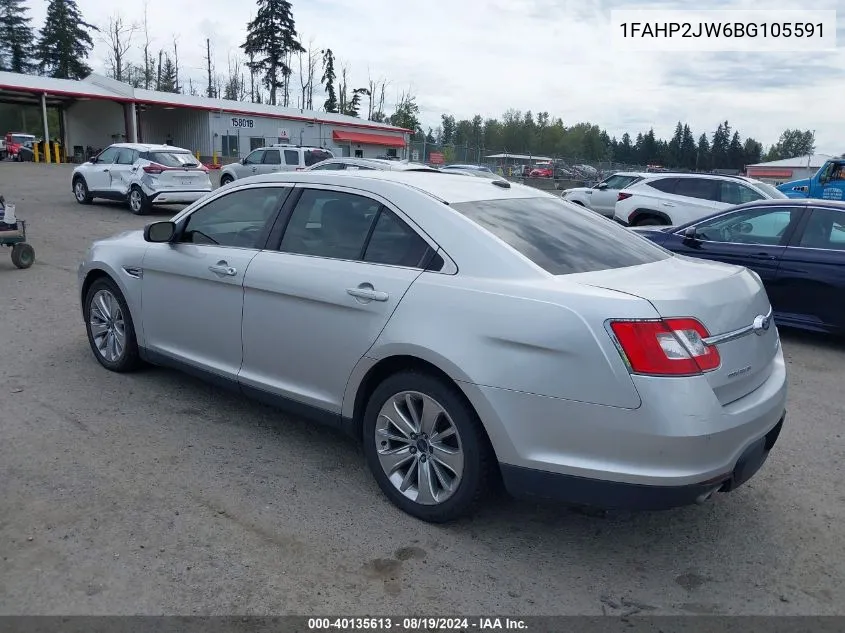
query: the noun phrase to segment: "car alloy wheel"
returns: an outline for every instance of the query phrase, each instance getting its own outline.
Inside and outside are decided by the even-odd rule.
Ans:
[[[78,203],[83,204],[90,203],[91,199],[90,193],[83,179],[80,177],[76,179],[73,185],[74,196]]]
[[[142,213],[144,209],[144,204],[143,195],[141,191],[137,188],[133,188],[129,194],[129,203],[130,209],[133,213],[138,214]]]
[[[94,346],[101,357],[109,363],[120,363],[126,351],[126,321],[121,305],[112,292],[106,289],[100,289],[94,295],[90,304],[88,322]]]
[[[378,415],[375,431],[378,459],[385,474],[396,489],[407,498],[422,505],[432,505],[444,502],[454,494],[461,482],[464,469],[464,455],[458,430],[445,408],[431,396],[415,391],[403,391],[386,400]]]

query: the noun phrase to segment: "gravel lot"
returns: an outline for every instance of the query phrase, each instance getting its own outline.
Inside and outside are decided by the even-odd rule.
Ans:
[[[784,331],[791,390],[787,422],[778,444],[763,470],[745,486],[706,505],[665,513],[591,517],[551,505],[535,505],[503,498],[470,520],[444,527],[425,525],[399,512],[382,497],[355,445],[337,434],[282,415],[169,370],[153,369],[127,376],[105,372],[90,355],[78,304],[75,270],[90,240],[146,223],[117,204],[76,205],[69,188],[70,167],[0,163],[0,192],[17,204],[19,217],[27,218],[37,260],[31,270],[15,270],[5,250],[0,249],[0,294],[2,322],[0,380],[0,614],[510,614],[845,614],[845,487],[842,476],[845,399],[845,344]]]

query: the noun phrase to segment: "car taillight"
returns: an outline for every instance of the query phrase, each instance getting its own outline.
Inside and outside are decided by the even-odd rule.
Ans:
[[[617,201],[621,201],[631,197],[634,194],[620,192],[617,197]]]
[[[670,318],[672,319],[638,321],[616,320],[610,322],[610,327],[617,341],[621,351],[632,373],[656,376],[676,376],[695,375],[718,368],[721,362],[718,350],[715,346],[708,345],[702,340],[709,336],[707,329],[695,318]]]
[[[161,165],[154,163],[143,167],[143,171],[148,174],[158,175],[162,173],[165,169],[165,167]]]

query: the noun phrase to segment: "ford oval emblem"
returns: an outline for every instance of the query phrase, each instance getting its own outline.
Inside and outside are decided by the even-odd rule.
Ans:
[[[753,324],[753,328],[754,332],[758,335],[762,335],[769,330],[771,323],[771,317],[762,315],[758,315],[754,320]]]

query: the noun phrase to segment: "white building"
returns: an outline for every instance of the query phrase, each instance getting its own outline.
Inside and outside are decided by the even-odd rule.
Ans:
[[[812,177],[824,163],[834,157],[829,155],[821,154],[814,154],[750,165],[746,166],[746,176],[776,185],[793,180],[804,179]]]
[[[244,156],[257,147],[281,142],[322,147],[332,150],[336,155],[368,157],[387,156],[406,157],[410,130],[345,115],[138,89],[127,84],[94,74],[81,81],[59,79],[5,72],[0,72],[0,101],[41,107],[46,137],[62,142],[69,157],[87,153],[88,148],[99,149],[115,142],[130,141],[171,144],[198,152],[206,160],[216,154],[223,162]],[[60,108],[61,130],[47,130],[47,107]]]

